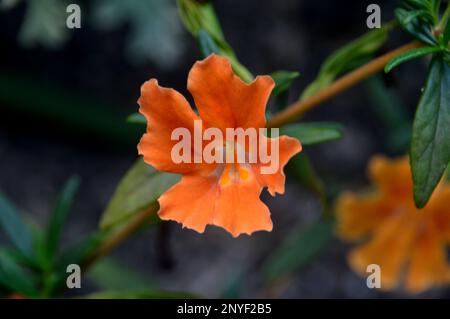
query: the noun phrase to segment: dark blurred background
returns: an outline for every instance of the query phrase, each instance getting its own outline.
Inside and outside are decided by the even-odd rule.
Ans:
[[[53,202],[65,180],[73,174],[80,175],[82,182],[65,235],[64,243],[69,245],[96,228],[100,217],[119,180],[137,157],[136,145],[144,128],[126,122],[127,115],[136,112],[140,85],[150,78],[158,78],[161,85],[175,88],[187,96],[186,81],[188,70],[200,56],[196,43],[184,29],[178,19],[175,1],[161,0],[107,0],[77,1],[82,11],[82,29],[67,30],[52,14],[52,10],[65,10],[58,1],[20,1],[11,8],[0,12],[0,190],[37,223],[45,223]],[[273,199],[264,192],[263,198],[271,209],[274,225],[273,232],[233,238],[222,230],[209,226],[204,236],[182,228],[177,223],[165,223],[127,241],[115,250],[104,269],[109,269],[111,275],[123,268],[133,276],[144,276],[151,284],[164,290],[187,291],[206,297],[264,297],[271,296],[291,298],[325,297],[404,297],[401,292],[385,293],[368,289],[364,279],[351,272],[346,263],[347,246],[335,239],[324,253],[299,271],[275,292],[264,290],[259,268],[264,259],[293,230],[320,218],[320,205],[314,194],[288,178],[286,194]],[[301,75],[290,90],[290,101],[296,100],[304,87],[314,79],[323,60],[336,49],[366,32],[366,7],[371,1],[351,1],[261,0],[231,1],[219,0],[214,3],[225,34],[241,62],[255,74],[265,74],[281,69],[299,71]],[[328,184],[340,189],[360,189],[366,182],[365,169],[367,160],[377,152],[401,156],[407,149],[389,145],[389,123],[384,123],[373,97],[373,87],[363,83],[309,113],[304,120],[337,121],[345,125],[345,136],[342,140],[306,149],[319,173]],[[417,102],[426,68],[425,63],[416,61],[406,68],[401,67],[390,76],[381,78],[384,85],[394,90],[403,108],[401,112],[409,121]],[[102,286],[121,286],[112,279],[103,277],[83,283],[83,292],[88,293]],[[408,41],[409,37],[397,30],[380,53]],[[393,19],[394,1],[376,1],[381,5],[383,22]],[[426,297],[448,296],[448,291],[437,290],[426,293]]]

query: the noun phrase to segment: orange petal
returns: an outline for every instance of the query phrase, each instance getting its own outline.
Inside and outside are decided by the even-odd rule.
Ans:
[[[446,243],[441,239],[435,229],[429,229],[422,234],[414,244],[413,253],[411,259],[409,271],[406,280],[406,289],[412,293],[418,293],[438,285],[449,283],[450,279],[450,268],[447,259]]]
[[[369,164],[369,174],[372,180],[378,185],[380,189],[386,196],[393,197],[397,199],[402,198],[410,198],[412,195],[412,180],[409,162],[407,158],[392,159],[382,156],[374,156]]]
[[[261,186],[268,187],[269,192],[273,197],[277,193],[282,194],[284,193],[285,185],[285,175],[283,170],[285,165],[287,164],[291,157],[300,152],[301,152],[302,148],[301,144],[297,139],[287,136],[280,136],[282,137],[277,137],[279,145],[279,163],[278,168],[275,173],[271,174],[264,174],[261,172],[261,168],[270,164],[260,164],[262,163],[253,164],[252,167],[254,173]],[[267,154],[271,154],[271,144],[270,140],[273,140],[275,138],[264,138],[269,142],[267,143],[260,144],[260,147],[266,145],[267,145],[268,149]]]
[[[343,193],[338,199],[336,203],[337,225],[337,231],[339,236],[346,240],[355,240],[369,234],[380,226],[388,217],[394,213],[393,208],[390,202],[386,201],[377,193],[365,196],[357,196],[351,193]]]
[[[160,209],[159,215],[162,220],[173,220],[183,224],[183,226],[194,230],[200,233],[204,232],[206,225],[211,224],[224,228],[236,237],[242,233],[250,234],[255,231],[263,230],[272,231],[272,225],[269,210],[259,198],[261,187],[251,175],[238,172],[239,178],[222,178],[219,185],[217,175],[203,176],[191,174],[183,176],[182,180],[171,188],[159,198]]]
[[[236,237],[243,233],[250,234],[259,230],[271,231],[273,226],[270,216],[270,212],[267,206],[259,198],[262,188],[253,176],[249,175],[246,180],[234,179],[230,179],[229,182],[221,186],[216,205],[216,210],[213,222],[214,225],[222,227]]]
[[[381,288],[387,290],[395,288],[401,279],[401,271],[407,260],[410,254],[416,230],[415,223],[411,222],[407,214],[402,214],[391,218],[381,225],[374,236],[372,240],[358,248],[354,249],[349,256],[349,262],[354,270],[364,276],[367,275],[366,271],[368,265],[373,264],[379,265],[381,269]]]
[[[195,103],[201,117],[206,127],[216,127],[223,130],[227,128],[241,128],[245,129],[251,127],[260,128],[265,126],[265,110],[268,99],[274,86],[274,82],[270,76],[259,76],[250,84],[244,83],[239,77],[235,75],[228,59],[214,54],[204,60],[195,63],[190,72],[188,78],[188,89],[194,97]]]
[[[449,211],[450,203],[450,186],[446,182],[442,182],[435,190],[428,204],[422,211],[418,212],[419,214],[423,212],[430,215],[429,219],[432,219],[433,226],[437,233],[439,233],[443,238],[447,238],[447,241],[450,242],[450,215]]]
[[[192,110],[189,104],[183,96],[175,90],[161,87],[158,84],[157,80],[152,79],[143,84],[141,88],[141,95],[138,101],[140,107],[139,111],[147,118],[147,132],[143,136],[138,146],[139,154],[144,156],[144,161],[159,170],[176,173],[186,173],[194,171],[199,167],[198,164],[184,163],[177,164],[172,161],[171,154],[172,147],[179,141],[171,141],[171,135],[174,129],[182,127],[189,130],[193,137],[193,132],[194,120],[199,119],[197,115]]]
[[[200,233],[204,232],[206,225],[211,224],[214,214],[216,200],[219,194],[217,178],[213,177],[206,177],[190,174],[182,177],[181,181],[172,187],[159,198],[160,209],[158,214],[162,220],[173,220],[183,224],[183,226],[194,230]]]

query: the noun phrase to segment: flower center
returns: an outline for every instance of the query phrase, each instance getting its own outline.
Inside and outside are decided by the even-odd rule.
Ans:
[[[221,186],[225,186],[231,183],[235,182],[239,182],[248,180],[250,177],[250,169],[246,166],[248,165],[235,163],[236,164],[225,164],[225,166],[220,176],[219,183]]]
[[[246,162],[247,158],[247,154],[244,148],[235,141],[228,140],[224,142],[223,152],[224,160],[224,164],[220,165],[221,172],[219,182],[222,187],[232,182],[236,182],[248,180],[250,176],[250,169]]]

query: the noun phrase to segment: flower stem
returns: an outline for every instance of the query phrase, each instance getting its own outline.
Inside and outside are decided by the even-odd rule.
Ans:
[[[308,98],[296,102],[289,106],[283,111],[275,115],[268,121],[267,126],[268,128],[275,127],[280,127],[283,125],[294,121],[300,117],[306,112],[312,109],[340,93],[350,88],[359,82],[384,69],[385,65],[393,58],[412,49],[424,46],[420,42],[414,41],[387,53],[377,58],[347,74],[320,91]]]
[[[134,216],[128,223],[116,230],[113,230],[111,234],[82,262],[82,269],[85,270],[91,266],[100,258],[106,255],[110,252],[123,241],[133,234],[143,226],[149,219],[154,214],[158,211],[158,205],[156,204],[147,209],[142,211]]]

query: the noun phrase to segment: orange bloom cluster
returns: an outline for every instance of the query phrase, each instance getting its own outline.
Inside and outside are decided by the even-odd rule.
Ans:
[[[369,175],[376,188],[373,192],[362,194],[344,193],[337,201],[338,235],[345,240],[352,241],[363,240],[362,244],[351,251],[349,255],[349,263],[354,270],[362,275],[368,275],[365,270],[369,264],[379,264],[381,271],[381,289],[390,290],[395,288],[402,284],[409,293],[418,293],[435,286],[450,283],[450,266],[448,262],[447,250],[450,239],[450,185],[443,182],[438,186],[426,207],[420,210],[416,208],[413,201],[412,182],[409,163],[407,158],[397,159],[390,159],[379,156],[371,160],[369,166]]]
[[[234,74],[229,61],[214,54],[202,61],[195,63],[188,76],[188,89],[192,95],[199,114],[197,115],[183,96],[175,90],[160,87],[154,78],[143,84],[139,101],[140,111],[147,119],[147,129],[138,146],[139,154],[143,155],[145,162],[162,171],[182,174],[182,179],[159,198],[160,209],[158,214],[162,220],[175,220],[184,226],[202,233],[208,223],[225,229],[235,236],[244,233],[250,234],[255,231],[262,230],[271,231],[272,225],[269,209],[259,198],[262,188],[267,187],[269,192],[273,195],[284,192],[285,176],[282,169],[290,158],[301,150],[301,145],[298,140],[286,136],[276,137],[279,141],[279,168],[274,174],[261,174],[260,169],[261,163],[222,164],[212,163],[174,163],[171,157],[171,150],[177,142],[170,138],[175,128],[186,128],[194,135],[194,120],[203,120],[203,130],[209,127],[217,128],[224,132],[228,128],[264,128],[266,124],[265,113],[266,105],[275,83],[270,76],[258,76],[251,84],[247,84]]]

